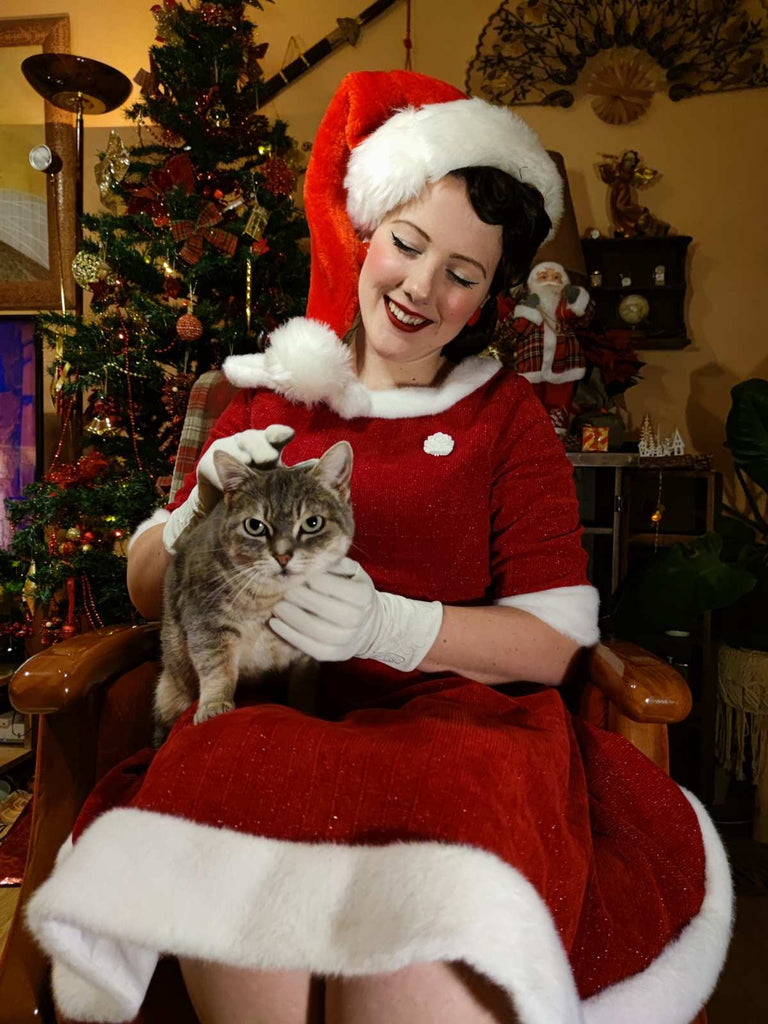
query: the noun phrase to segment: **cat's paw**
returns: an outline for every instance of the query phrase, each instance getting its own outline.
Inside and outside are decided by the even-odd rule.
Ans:
[[[200,704],[194,716],[194,724],[200,724],[212,718],[224,713],[234,710],[234,703],[230,701],[213,701]]]

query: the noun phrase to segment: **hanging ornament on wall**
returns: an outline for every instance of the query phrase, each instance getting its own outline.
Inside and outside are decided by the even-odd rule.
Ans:
[[[628,124],[638,118],[649,108],[656,86],[651,76],[651,64],[640,53],[629,57],[619,57],[614,53],[601,67],[595,70],[586,85],[587,94],[594,97],[591,105],[598,117],[609,124]]]
[[[667,0],[645,0],[639,3],[618,3],[614,0],[526,0],[502,0],[482,29],[465,78],[466,92],[505,106],[539,104],[569,108],[580,93],[582,73],[592,74],[592,59],[609,50],[620,59],[637,55],[655,70],[652,90],[663,89],[674,102],[709,93],[768,86],[768,65],[765,54],[768,25],[763,14],[754,15],[752,0],[733,0],[727,3],[671,3]],[[635,100],[643,104],[648,87],[642,75],[628,66],[618,70],[609,84],[609,103],[598,105],[607,110],[609,123],[624,123],[627,115],[639,116]],[[610,97],[623,97],[623,105],[610,101]]]

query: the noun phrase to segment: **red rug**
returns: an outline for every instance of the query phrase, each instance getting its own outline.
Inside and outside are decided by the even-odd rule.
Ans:
[[[32,811],[32,802],[30,801],[0,844],[0,886],[20,886],[23,878],[31,831]]]

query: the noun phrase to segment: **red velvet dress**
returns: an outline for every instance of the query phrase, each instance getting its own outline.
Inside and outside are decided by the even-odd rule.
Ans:
[[[159,751],[116,769],[93,794],[54,873],[31,902],[30,923],[54,960],[55,997],[70,1018],[127,1021],[139,1007],[159,953],[175,953],[260,968],[301,968],[322,974],[375,973],[426,960],[464,960],[508,990],[527,1024],[630,1022],[688,1024],[710,993],[725,955],[730,925],[730,881],[722,848],[704,809],[623,739],[572,718],[556,688],[519,685],[499,689],[453,675],[402,673],[370,661],[323,665],[320,718],[271,703],[253,703],[194,727],[187,711]],[[595,641],[596,600],[587,582],[569,463],[528,383],[483,359],[461,364],[441,388],[368,393],[353,382],[311,405],[296,400],[317,397],[305,382],[287,384],[292,372],[256,356],[227,366],[230,377],[244,386],[211,436],[286,422],[297,432],[284,454],[286,464],[319,455],[342,437],[354,448],[352,495],[357,527],[353,552],[380,589],[451,604],[499,603],[522,607],[587,644]]]

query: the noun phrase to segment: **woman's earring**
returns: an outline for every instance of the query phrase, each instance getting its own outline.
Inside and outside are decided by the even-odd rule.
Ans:
[[[471,327],[475,326],[479,320],[482,310],[482,305],[476,309],[467,321],[466,326]]]

